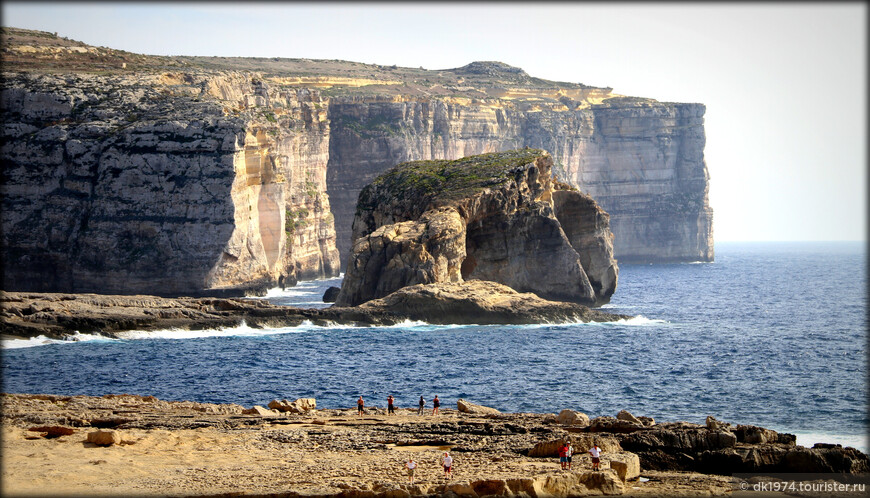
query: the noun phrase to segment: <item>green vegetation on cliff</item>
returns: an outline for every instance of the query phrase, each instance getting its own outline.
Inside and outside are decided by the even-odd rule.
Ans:
[[[480,190],[504,184],[513,180],[512,172],[518,168],[533,162],[547,152],[540,149],[526,148],[466,157],[455,160],[422,160],[399,164],[377,178],[360,193],[358,209],[363,208],[382,202],[387,198],[417,202],[421,208],[436,201],[445,203],[468,196]]]

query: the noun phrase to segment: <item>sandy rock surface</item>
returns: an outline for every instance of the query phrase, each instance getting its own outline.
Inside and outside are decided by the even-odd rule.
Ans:
[[[354,410],[316,409],[305,414],[273,413],[267,416],[241,414],[244,406],[162,401],[149,396],[111,395],[100,397],[2,394],[2,495],[52,495],[203,496],[233,493],[248,496],[397,496],[450,495],[480,496],[491,494],[550,496],[617,494],[652,496],[679,494],[684,496],[721,495],[730,489],[729,478],[682,472],[639,472],[643,480],[632,479],[633,465],[625,482],[611,465],[607,450],[602,456],[602,472],[592,472],[588,455],[575,455],[573,471],[560,471],[557,459],[527,457],[522,453],[554,435],[569,436],[559,425],[545,422],[553,415],[527,414],[471,415],[448,409],[438,416],[416,416],[415,410],[399,408],[395,416],[381,415],[378,408],[359,418]],[[112,430],[121,442],[103,448],[86,440],[96,428]],[[72,434],[48,438],[28,428],[52,425],[73,428]],[[438,460],[445,450],[455,458],[453,476],[445,479]],[[412,456],[418,463],[415,485],[409,485],[403,464]],[[635,461],[627,452],[618,452],[613,459]]]

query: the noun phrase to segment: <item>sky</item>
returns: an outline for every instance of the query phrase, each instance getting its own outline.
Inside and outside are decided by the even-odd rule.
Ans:
[[[402,3],[316,3],[128,2],[2,2],[2,25],[48,31],[93,45],[155,55],[202,55],[333,59],[431,69],[455,68],[477,60],[502,61],[539,78],[611,87],[615,93],[673,102],[705,103],[706,161],[710,174],[710,203],[714,211],[714,241],[866,240],[867,134],[867,5],[862,2],[830,3],[600,3],[594,2],[516,3]]]

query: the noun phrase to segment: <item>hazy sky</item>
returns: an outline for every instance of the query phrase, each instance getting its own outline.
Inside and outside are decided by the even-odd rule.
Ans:
[[[705,155],[711,178],[710,201],[714,211],[714,240],[866,240],[867,83],[866,52],[867,7],[863,2],[771,4],[523,3],[261,3],[32,3],[2,2],[3,25],[48,31],[93,45],[157,55],[207,55],[341,59],[361,62],[438,69],[458,67],[477,60],[496,60],[517,66],[540,78],[612,87],[616,93],[679,102],[700,102],[707,105]]]

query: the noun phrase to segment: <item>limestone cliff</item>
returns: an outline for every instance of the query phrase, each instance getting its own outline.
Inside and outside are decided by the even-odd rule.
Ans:
[[[520,69],[496,62],[475,62],[456,69],[436,70],[310,59],[145,56],[104,47],[93,47],[46,32],[0,27],[3,69],[0,143],[2,158],[2,255],[5,289],[61,291],[196,293],[210,289],[263,287],[284,274],[289,280],[335,274],[339,267],[336,244],[348,261],[356,201],[361,188],[398,163],[413,160],[450,159],[529,146],[551,151],[557,177],[595,198],[611,217],[615,255],[624,262],[712,260],[712,214],[707,201],[708,176],[704,160],[703,106],[622,97],[605,88],[533,78]]]
[[[532,292],[546,299],[596,305],[606,303],[616,287],[617,268],[612,256],[612,236],[609,231],[607,215],[587,196],[572,190],[557,192],[559,210],[554,210],[554,185],[551,177],[552,159],[546,152],[534,148],[467,157],[453,161],[419,161],[401,164],[379,177],[361,192],[353,224],[354,246],[336,306],[350,306],[386,296],[399,289],[410,285],[477,280],[498,282],[521,292]],[[560,215],[564,217],[570,238],[562,227]]]
[[[611,216],[611,228],[615,236],[615,256],[622,262],[713,261],[712,214],[708,201],[708,175],[704,157],[703,105],[662,103],[649,99],[621,98],[600,90],[578,101],[563,96],[561,101],[523,103],[502,99],[417,99],[394,101],[333,98],[329,104],[332,127],[327,189],[333,201],[339,249],[345,262],[351,240],[350,226],[359,189],[395,163],[417,160],[448,159],[527,146],[545,149],[552,153],[557,177],[591,195]]]
[[[329,128],[320,96],[315,90],[270,88],[254,74],[187,71],[120,76],[73,73],[56,75],[5,73],[0,105],[3,121],[3,209],[2,226],[4,289],[82,292],[176,294],[229,288],[250,289],[274,284],[279,277],[296,278],[338,274],[338,262],[332,218],[325,189]]]

